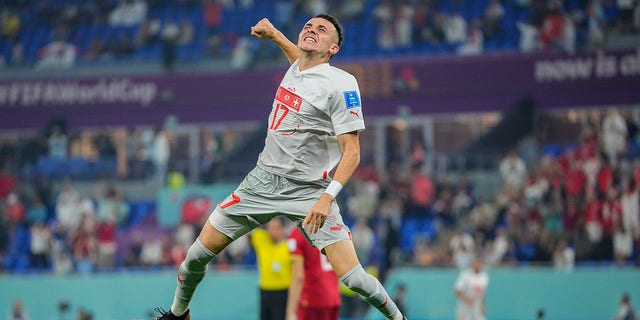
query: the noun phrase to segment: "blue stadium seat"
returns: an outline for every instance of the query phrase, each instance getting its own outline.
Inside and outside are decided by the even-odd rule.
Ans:
[[[562,149],[558,144],[554,143],[546,143],[542,148],[542,154],[548,156],[550,156],[556,158],[562,154]]]
[[[617,8],[615,0],[610,2],[604,2],[602,6],[603,6],[604,15],[607,22],[609,24],[613,23],[616,19],[617,15]]]
[[[41,157],[36,164],[36,175],[40,177],[54,178],[55,179],[62,178],[66,173],[65,163],[65,159],[61,159],[48,157]]]
[[[24,253],[19,255],[14,259],[13,272],[16,273],[24,273],[30,270],[30,258],[29,254]]]
[[[402,223],[400,233],[400,246],[404,252],[410,253],[413,249],[418,241],[429,241],[435,238],[437,234],[437,230],[435,224],[432,219],[424,218],[405,218]]]
[[[34,165],[30,163],[26,163],[22,166],[21,170],[21,174],[22,178],[28,181],[36,177],[36,171]]]
[[[623,156],[623,158],[631,160],[640,158],[640,143],[636,140],[628,140],[627,143],[627,147],[625,152]]]
[[[433,220],[431,219],[425,219],[422,224],[419,231],[421,236],[422,236],[427,239],[434,239],[437,235],[437,229],[435,224]]]
[[[156,209],[156,205],[155,201],[133,201],[129,203],[130,209],[129,214],[128,225],[133,226],[138,225],[148,219],[151,215],[155,213]]]
[[[1,43],[0,44],[0,56],[2,56],[3,61],[7,61],[9,62],[11,61],[11,57],[12,45],[8,43],[8,40]]]
[[[84,179],[93,178],[91,170],[91,166],[90,162],[83,158],[77,157],[67,159],[66,164],[66,172],[71,178],[78,179]]]
[[[29,268],[30,236],[29,229],[25,226],[17,226],[14,230],[13,234],[10,240],[10,244],[6,252],[2,262],[4,268],[15,273],[25,272]]]
[[[102,157],[97,160],[95,164],[96,165],[96,169],[97,175],[95,176],[103,176],[105,175],[111,177],[115,177],[117,174],[117,163],[115,158],[106,158]]]
[[[404,252],[412,252],[413,248],[415,244],[415,240],[414,236],[418,230],[419,226],[417,219],[405,219],[402,223],[400,233],[400,246]]]
[[[362,58],[390,57],[411,55],[412,56],[434,53],[439,54],[453,54],[456,48],[430,50],[419,45],[408,50],[400,50],[389,52],[380,52],[376,46],[376,22],[372,15],[380,1],[376,0],[364,0],[363,16],[351,21],[344,21],[347,40],[353,47],[345,47],[343,54],[345,58],[350,59],[355,57]],[[196,44],[193,48],[186,48],[179,52],[179,58],[185,60],[195,60],[204,56],[204,51],[199,48],[206,46],[206,41],[203,12],[199,6],[189,6],[182,2],[163,1],[152,7],[148,14],[149,17],[159,17],[163,22],[170,18],[178,20],[189,19],[194,25]],[[223,8],[221,29],[221,35],[228,40],[247,33],[248,27],[263,16],[273,16],[274,10],[273,1],[257,1],[252,8],[245,9],[239,6]],[[25,60],[28,65],[37,61],[37,51],[51,41],[52,27],[49,22],[38,21],[39,16],[35,4],[32,9],[19,11],[24,27],[20,37],[25,49]],[[517,7],[512,1],[501,1],[505,11],[503,23],[505,33],[498,37],[496,44],[487,39],[486,52],[517,50],[519,36],[515,22],[530,19],[531,11]],[[71,39],[83,53],[94,38],[125,34],[134,38],[139,26],[112,28],[105,24],[99,25],[80,25],[71,31]],[[490,0],[463,0],[457,1],[437,0],[434,7],[439,11],[446,14],[461,13],[468,22],[482,18]],[[138,49],[134,56],[137,61],[157,61],[162,57],[157,50]],[[617,18],[618,14],[615,2],[605,2],[603,6],[607,22],[611,24]],[[566,0],[565,5],[566,10],[584,10],[579,0]],[[302,10],[295,13],[294,24],[299,26],[307,20],[308,14]],[[583,29],[579,29],[577,43],[581,48],[587,43]],[[0,46],[0,56],[8,60],[10,55],[7,46]],[[84,0],[65,0],[56,4],[60,7],[73,3],[84,3]],[[123,63],[121,60],[102,63]],[[230,52],[223,46],[223,52]]]
[[[499,43],[498,39],[494,38],[490,39],[485,39],[484,46],[485,53],[486,52],[493,52],[497,51],[499,47]]]

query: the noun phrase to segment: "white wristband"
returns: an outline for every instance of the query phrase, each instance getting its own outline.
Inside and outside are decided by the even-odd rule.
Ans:
[[[343,187],[343,185],[337,181],[333,180],[332,180],[324,192],[330,195],[334,198],[335,198],[342,189]]]

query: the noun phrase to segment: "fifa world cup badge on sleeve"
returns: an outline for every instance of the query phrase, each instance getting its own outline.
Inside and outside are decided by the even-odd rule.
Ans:
[[[361,104],[359,96],[357,92],[358,91],[344,91],[343,93],[345,100],[347,110],[348,109],[361,107]]]

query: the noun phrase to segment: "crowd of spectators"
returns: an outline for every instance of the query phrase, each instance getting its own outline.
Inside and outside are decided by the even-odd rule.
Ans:
[[[103,127],[95,129],[77,128],[67,129],[66,121],[62,118],[53,120],[40,131],[31,135],[16,135],[8,134],[0,144],[3,155],[3,163],[19,173],[20,178],[33,180],[70,178],[81,180],[94,180],[102,177],[132,180],[143,180],[155,177],[160,185],[166,182],[172,149],[175,144],[174,130],[177,125],[173,117],[169,117],[163,124],[155,126],[150,125],[126,128],[108,128]]]
[[[225,59],[231,58],[236,69],[250,67],[255,59],[275,59],[280,53],[249,38],[247,29],[262,17],[270,17],[292,40],[304,19],[321,12],[329,12],[341,19],[346,29],[342,58],[367,58],[398,55],[461,54],[478,54],[488,51],[564,51],[603,49],[610,36],[635,34],[640,28],[640,5],[638,1],[566,0],[455,0],[451,1],[419,0],[396,1],[378,0],[335,1],[331,0],[262,1],[194,0],[179,1],[145,0],[21,1],[9,0],[0,5],[0,64],[12,66],[28,65],[38,68],[68,68],[75,65],[104,61],[160,62],[171,72],[178,60],[195,60],[221,56]]]
[[[117,266],[136,267],[157,267],[169,262],[179,262],[180,254],[194,240],[191,225],[163,230],[155,224],[155,191],[164,186],[175,186],[177,180],[170,175],[170,160],[174,151],[180,150],[173,131],[178,126],[176,118],[168,117],[163,124],[155,127],[79,129],[69,128],[63,119],[54,119],[39,132],[12,138],[10,134],[0,140],[0,269],[13,270],[51,270],[55,273],[88,272],[98,269],[110,269]],[[216,162],[220,144],[216,132],[203,130],[202,162],[208,166]],[[149,189],[144,199],[130,200],[121,186],[127,182],[142,183]],[[180,247],[171,241],[174,230]],[[87,190],[87,185],[95,185],[94,190]],[[75,182],[82,182],[84,187],[79,188]]]
[[[515,150],[506,155],[496,168],[503,186],[488,198],[478,197],[475,185],[461,172],[433,176],[424,169],[425,151],[420,145],[415,145],[407,161],[411,169],[407,173],[399,163],[391,162],[386,170],[380,172],[366,162],[362,164],[341,196],[345,223],[350,226],[358,255],[363,262],[384,271],[396,266],[453,266],[464,268],[479,254],[489,267],[541,264],[569,270],[578,264],[615,265],[638,265],[640,248],[640,202],[638,185],[640,181],[640,147],[637,118],[628,109],[621,112],[612,108],[584,124],[582,131],[573,143],[559,147],[549,142],[537,160],[529,163]],[[150,268],[173,267],[182,260],[185,251],[206,219],[206,212],[182,212],[181,224],[166,228],[156,224],[153,205],[145,207],[141,215],[136,204],[128,200],[121,187],[122,180],[114,176],[95,180],[93,190],[78,189],[72,180],[65,180],[60,189],[54,191],[46,180],[30,180],[11,169],[12,152],[0,152],[3,165],[0,176],[0,267],[9,272],[44,270],[59,274],[121,268]],[[225,269],[232,265],[245,265],[255,263],[248,240],[242,237],[215,262],[217,268]],[[54,122],[48,133],[50,157],[67,157],[69,149],[64,122]],[[98,154],[113,155],[115,148],[103,132],[87,143],[100,150]]]
[[[135,58],[142,60],[152,51],[155,59],[160,59],[168,70],[172,70],[178,46],[188,46],[194,43],[195,23],[187,17],[187,10],[195,9],[200,3],[185,1],[174,3],[159,1],[131,0],[107,1],[54,2],[46,1],[13,1],[3,2],[1,23],[3,32],[2,43],[2,63],[14,66],[31,65],[40,69],[63,69],[71,67],[81,62],[111,62],[121,60],[131,61]],[[161,21],[159,12],[170,10],[175,6],[182,10],[170,16],[165,15]]]
[[[500,163],[498,169],[503,185],[493,198],[478,198],[463,175],[453,182],[444,177],[433,178],[417,169],[404,181],[397,181],[385,188],[388,183],[385,178],[356,180],[355,184],[369,184],[361,190],[372,193],[368,197],[380,200],[380,205],[372,216],[374,220],[390,214],[383,209],[403,198],[405,206],[396,203],[392,212],[405,222],[410,219],[427,226],[416,229],[407,247],[399,246],[409,254],[395,263],[411,263],[422,266],[435,265],[453,265],[463,268],[469,266],[475,255],[481,255],[488,266],[530,264],[553,265],[562,269],[571,269],[577,263],[631,265],[639,263],[640,241],[640,201],[637,187],[640,182],[640,154],[637,119],[629,112],[622,113],[613,108],[585,125],[575,142],[564,148],[550,147],[534,162],[528,165],[516,151],[508,153]],[[406,236],[407,229],[400,227],[396,232]]]
[[[440,53],[475,54],[496,50],[534,51],[600,49],[612,34],[632,34],[640,29],[640,1],[489,0],[341,1],[320,0],[276,1],[191,0],[181,1],[145,0],[113,0],[64,2],[8,0],[0,6],[0,65],[28,65],[38,68],[67,68],[82,62],[156,58],[170,71],[187,50],[202,50],[202,55],[231,55],[231,65],[241,69],[251,65],[253,59],[279,57],[280,52],[256,46],[246,35],[249,26],[265,15],[290,36],[297,32],[300,19],[322,12],[335,13],[345,25],[347,40],[343,49],[346,57],[369,57]],[[613,109],[586,127],[570,148],[549,148],[535,163],[526,163],[515,149],[498,166],[504,187],[491,198],[480,198],[464,174],[433,176],[425,170],[423,149],[414,148],[407,170],[400,164],[391,162],[383,173],[363,163],[343,195],[345,219],[351,227],[358,254],[365,263],[385,268],[402,265],[466,266],[480,252],[488,266],[541,263],[570,269],[576,262],[629,264],[637,261],[640,242],[638,186],[640,179],[637,126],[634,118]],[[90,132],[68,130],[64,121],[55,121],[40,133],[20,140],[20,144],[0,144],[0,267],[8,271],[42,269],[62,274],[120,267],[149,267],[172,266],[181,260],[200,223],[185,223],[166,231],[153,224],[153,218],[142,225],[132,217],[132,206],[116,183],[120,179],[155,179],[157,186],[166,185],[177,143],[171,120],[161,126],[129,129],[115,133],[102,130]],[[223,149],[219,132],[203,132],[202,163],[213,177]],[[241,239],[216,262],[221,269],[233,264],[251,263],[250,245]],[[70,180],[54,195],[50,179],[61,179],[67,176],[102,181],[94,191],[78,190]]]

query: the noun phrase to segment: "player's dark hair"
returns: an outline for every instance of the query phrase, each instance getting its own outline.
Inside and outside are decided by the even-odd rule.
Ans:
[[[341,45],[343,41],[343,33],[342,28],[339,22],[335,17],[325,13],[323,13],[316,15],[315,18],[321,18],[326,20],[330,22],[335,28],[337,32],[338,38],[338,46],[342,46]]]

